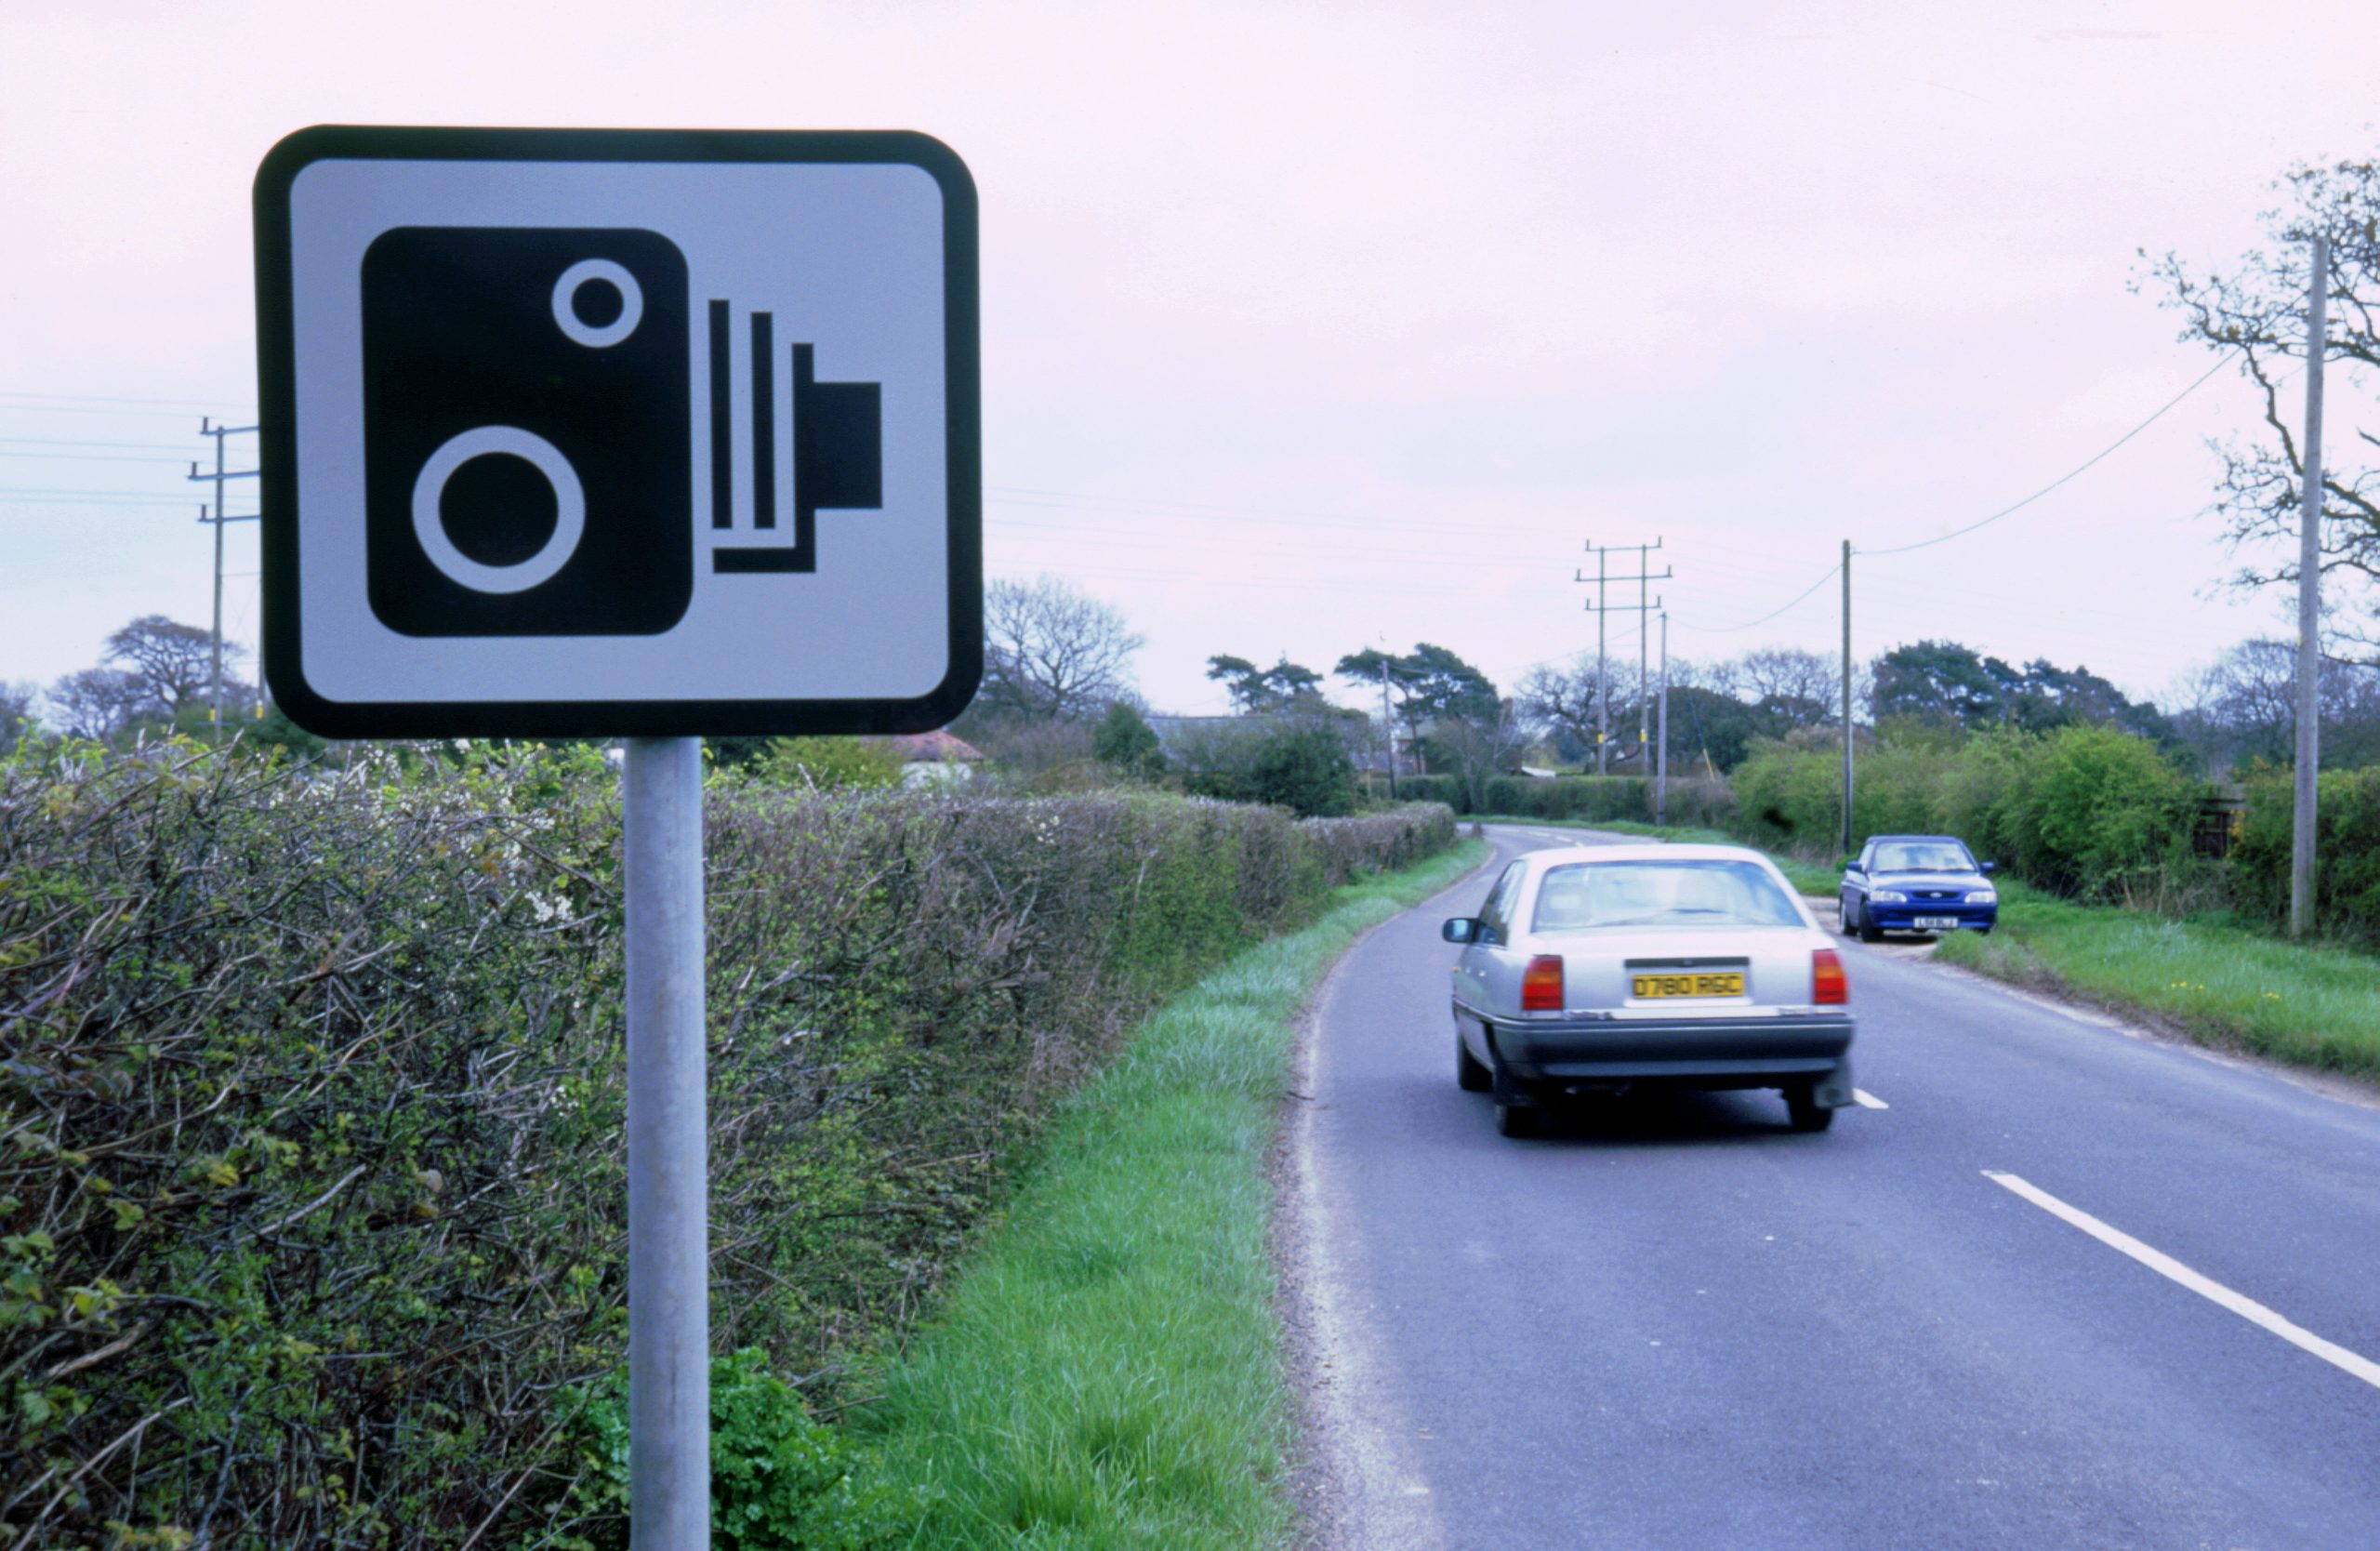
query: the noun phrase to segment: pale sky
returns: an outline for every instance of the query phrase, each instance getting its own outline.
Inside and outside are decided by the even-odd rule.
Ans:
[[[736,4],[116,4],[0,0],[0,126],[10,240],[0,252],[0,679],[47,681],[95,661],[106,632],[140,613],[207,620],[209,546],[179,459],[202,455],[196,418],[255,412],[249,179],[272,142],[309,123],[920,128],[971,165],[982,204],[987,571],[1057,574],[1116,604],[1146,637],[1139,684],[1158,709],[1222,709],[1206,656],[1290,657],[1325,670],[1348,650],[1436,641],[1510,684],[1527,664],[1593,647],[1581,544],[1663,541],[1673,653],[1705,659],[1771,643],[1836,650],[1836,587],[1748,631],[1834,563],[1842,539],[1877,550],[1968,524],[2049,483],[2135,426],[2213,364],[2130,280],[2141,248],[2223,263],[2255,243],[2271,180],[2294,162],[2380,152],[2380,7],[2362,0],[2283,4],[1714,5]],[[2203,438],[2254,428],[2257,403],[2228,374],[2055,496],[1965,539],[1857,564],[1856,653],[1939,635],[2016,660],[2045,656],[2151,694],[2231,641],[2283,628],[2288,600],[2211,596],[2231,563],[2203,509],[2216,467]],[[232,533],[229,633],[255,641],[255,525]],[[2332,375],[2333,437],[2377,425],[2369,383]]]

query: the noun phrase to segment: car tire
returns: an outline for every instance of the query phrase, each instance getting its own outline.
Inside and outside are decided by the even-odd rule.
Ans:
[[[1818,1105],[1813,1084],[1799,1084],[1783,1090],[1790,1125],[1796,1133],[1817,1133],[1825,1131],[1831,1125],[1835,1112],[1833,1108]]]
[[[1872,925],[1864,903],[1858,913],[1857,935],[1861,942],[1871,944],[1879,943],[1884,940],[1883,931]]]
[[[1539,1134],[1540,1128],[1540,1111],[1536,1106],[1500,1104],[1496,1106],[1496,1126],[1499,1134],[1508,1138],[1529,1138]]]
[[[1493,1075],[1488,1067],[1473,1057],[1458,1030],[1455,1038],[1457,1080],[1459,1088],[1467,1093],[1488,1092],[1492,1086]]]

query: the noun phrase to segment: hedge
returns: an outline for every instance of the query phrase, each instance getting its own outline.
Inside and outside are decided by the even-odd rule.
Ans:
[[[2111,728],[2072,724],[2043,736],[2012,731],[1968,736],[1912,728],[1862,744],[1856,763],[1853,840],[1879,833],[1945,833],[1962,836],[1978,855],[1995,858],[2011,875],[2069,896],[2150,902],[2175,896],[2202,882],[2206,868],[2192,858],[2188,842],[2202,785],[2182,775],[2147,740]],[[1761,842],[1833,850],[1841,835],[1840,746],[1771,744],[1761,747],[1732,774],[1738,826]]]
[[[346,769],[304,771],[178,745],[124,759],[89,745],[48,743],[0,760],[0,1524],[18,1544],[397,1547],[619,1543],[620,1524],[588,1425],[623,1358],[625,1271],[616,782],[591,750],[472,749],[436,758],[376,751]],[[973,801],[951,793],[791,794],[721,777],[708,799],[712,1327],[719,1352],[799,1385],[803,1407],[833,1408],[841,1355],[884,1341],[919,1310],[1051,1100],[1104,1055],[1130,1018],[1251,938],[1303,922],[1333,881],[1449,844],[1454,825],[1440,807],[1302,827],[1279,811],[1144,795]]]
[[[2315,894],[2316,919],[2324,932],[2368,945],[2380,944],[2380,767],[2321,772],[2317,781]],[[2243,913],[2276,927],[2285,926],[2289,915],[2294,812],[2294,774],[2289,768],[2259,767],[2246,782],[2246,810],[2228,860],[2235,905]]]

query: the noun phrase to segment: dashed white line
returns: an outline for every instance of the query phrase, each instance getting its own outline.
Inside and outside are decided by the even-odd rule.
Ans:
[[[1854,1088],[1853,1093],[1854,1098],[1858,1105],[1864,1107],[1879,1110],[1888,1109],[1890,1105],[1862,1089]]]
[[[2160,1274],[2373,1386],[2380,1388],[2380,1364],[2311,1333],[2270,1308],[2212,1279],[2011,1173],[1985,1170],[1985,1177]]]

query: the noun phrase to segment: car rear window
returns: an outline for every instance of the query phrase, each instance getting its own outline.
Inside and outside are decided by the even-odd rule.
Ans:
[[[1540,885],[1532,919],[1532,931],[1542,933],[1666,924],[1759,926],[1805,924],[1789,897],[1763,868],[1750,861],[1684,859],[1570,864],[1549,868]]]
[[[1876,870],[1909,871],[1964,872],[1974,870],[1972,860],[1961,846],[1953,844],[1934,842],[1884,844],[1878,846]]]

